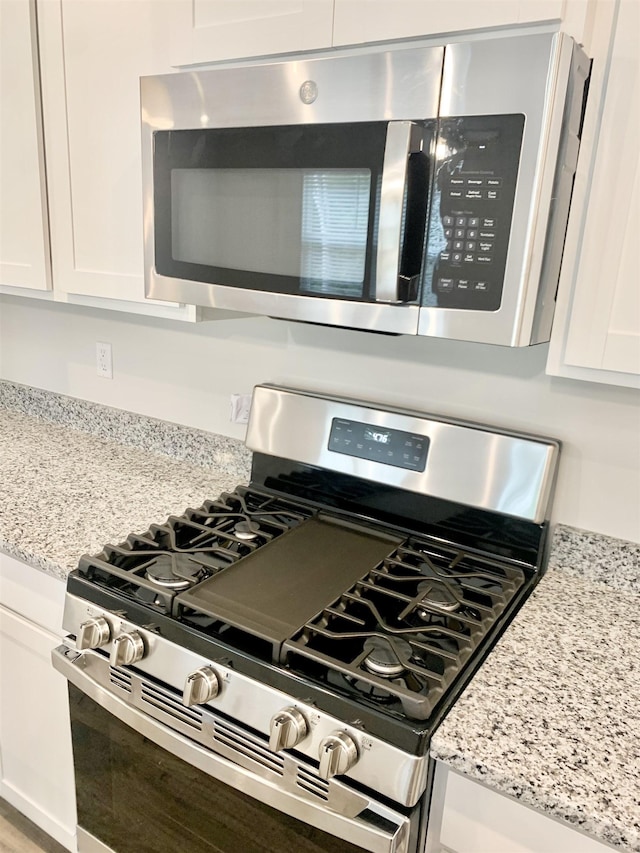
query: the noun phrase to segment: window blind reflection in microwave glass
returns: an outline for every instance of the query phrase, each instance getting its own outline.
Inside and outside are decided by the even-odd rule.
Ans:
[[[302,292],[360,297],[363,287],[369,214],[371,173],[369,169],[173,169],[171,175],[172,253],[174,260],[215,267],[299,278]]]

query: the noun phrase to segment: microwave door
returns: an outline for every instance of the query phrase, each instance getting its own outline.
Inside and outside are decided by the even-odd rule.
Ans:
[[[428,172],[425,137],[433,131],[409,121],[328,125],[157,131],[154,135],[154,222],[155,268],[148,295],[194,303],[305,321],[415,335],[418,319],[418,284],[427,205]]]

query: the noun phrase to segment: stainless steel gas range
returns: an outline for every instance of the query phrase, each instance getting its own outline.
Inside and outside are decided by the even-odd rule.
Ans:
[[[69,681],[81,853],[113,850],[117,853],[305,851],[412,853],[424,849],[432,782],[430,737],[544,569],[550,503],[559,452],[558,442],[489,427],[263,384],[255,388],[246,445],[254,452],[251,482],[83,559],[68,580],[64,618],[67,641],[53,652],[53,664]]]

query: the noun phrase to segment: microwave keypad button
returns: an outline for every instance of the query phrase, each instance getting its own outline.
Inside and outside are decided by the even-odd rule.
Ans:
[[[455,218],[455,223],[457,227],[466,227],[467,225],[467,217],[465,216],[459,216]]]
[[[477,237],[477,233],[478,235],[477,229],[473,228],[469,228],[466,232],[466,236],[467,240],[475,240]]]
[[[464,228],[457,228],[454,233],[455,239],[460,240],[460,239],[464,239],[466,233]]]
[[[462,178],[453,178],[453,177],[449,179],[449,182],[451,186],[462,186],[465,184],[465,180]]]
[[[457,281],[456,288],[458,290],[462,290],[464,291],[469,289],[471,284],[470,280],[466,279],[460,279]]]
[[[483,198],[487,197],[485,191],[478,189],[470,188],[465,191],[465,198],[473,200],[483,199]]]
[[[485,281],[476,281],[474,285],[474,289],[477,291],[484,292],[488,290],[488,283]]]
[[[500,198],[500,192],[497,190],[488,190],[486,195],[487,199],[492,200],[496,200]]]
[[[503,182],[501,178],[488,178],[486,181],[487,186],[490,187],[501,187]]]
[[[483,218],[482,221],[482,227],[485,228],[491,228],[491,229],[496,227],[496,222],[497,222],[495,218]]]
[[[473,253],[465,253],[464,256],[464,263],[474,263],[475,261],[475,257]]]
[[[464,241],[458,240],[453,242],[453,249],[457,251],[461,251],[464,247]]]
[[[440,292],[449,292],[453,291],[454,287],[454,279],[450,278],[439,278],[437,283],[437,287]]]
[[[453,229],[451,228],[445,228],[443,234],[444,232],[444,236],[448,241],[453,235]]]
[[[469,217],[468,220],[468,226],[471,228],[476,228],[478,227],[480,223],[480,219],[477,217]]]
[[[484,178],[467,178],[467,185],[471,187],[479,187],[484,186],[485,182]]]
[[[462,253],[458,252],[454,252],[451,257],[452,262],[455,263],[460,263],[462,260]]]
[[[461,188],[460,190],[456,189],[453,189],[449,190],[449,197],[452,198],[462,198],[463,196],[463,191]]]
[[[479,248],[481,252],[486,253],[490,253],[493,249],[493,245],[495,245],[491,242],[485,242],[481,241],[479,245]]]
[[[443,218],[443,224],[445,227],[449,227],[453,225],[455,221],[453,216],[445,215]]]
[[[446,262],[450,261],[451,255],[449,251],[444,251],[440,253],[440,257],[441,261]]]
[[[477,262],[479,263],[488,264],[492,263],[492,259],[493,260],[491,256],[483,255],[478,255],[477,258]]]
[[[465,245],[465,249],[469,252],[471,252],[475,251],[476,247],[476,242],[472,240],[471,241],[467,241]],[[485,245],[489,245],[491,244],[487,244]]]

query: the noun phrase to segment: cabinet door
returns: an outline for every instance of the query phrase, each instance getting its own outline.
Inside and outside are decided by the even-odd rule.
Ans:
[[[438,773],[446,776],[446,785],[441,815],[434,815],[435,822],[440,824],[439,843],[431,844],[431,851],[441,848],[454,853],[559,853],[607,853],[611,848],[560,821],[554,819],[444,767],[438,763]]]
[[[165,2],[154,0],[37,0],[41,59],[43,104],[50,210],[53,275],[56,298],[77,302],[88,301],[79,297],[98,297],[100,306],[193,320],[196,310],[144,299],[139,75],[167,72],[169,15],[165,13]]]
[[[45,290],[51,287],[49,261],[44,160],[41,119],[35,4],[35,0],[0,0],[0,285]]]
[[[640,62],[636,38],[640,30],[640,4],[635,0],[619,0],[600,4],[594,32],[594,65],[574,193],[573,213],[570,220],[547,370],[553,374],[640,388],[640,296],[637,255],[640,230]]]
[[[72,752],[66,680],[51,667],[51,650],[60,642],[55,636],[14,612],[0,606],[0,762],[1,768],[0,795],[69,850],[74,850],[76,818]]]
[[[563,29],[573,35],[579,37],[587,14],[588,0],[482,0],[456,0],[450,3],[439,0],[335,0],[334,33],[334,45],[344,45],[470,30],[545,21],[563,21]]]
[[[333,0],[173,0],[174,24],[172,30],[171,65],[181,66],[236,58],[302,51],[331,46],[333,10]]]

